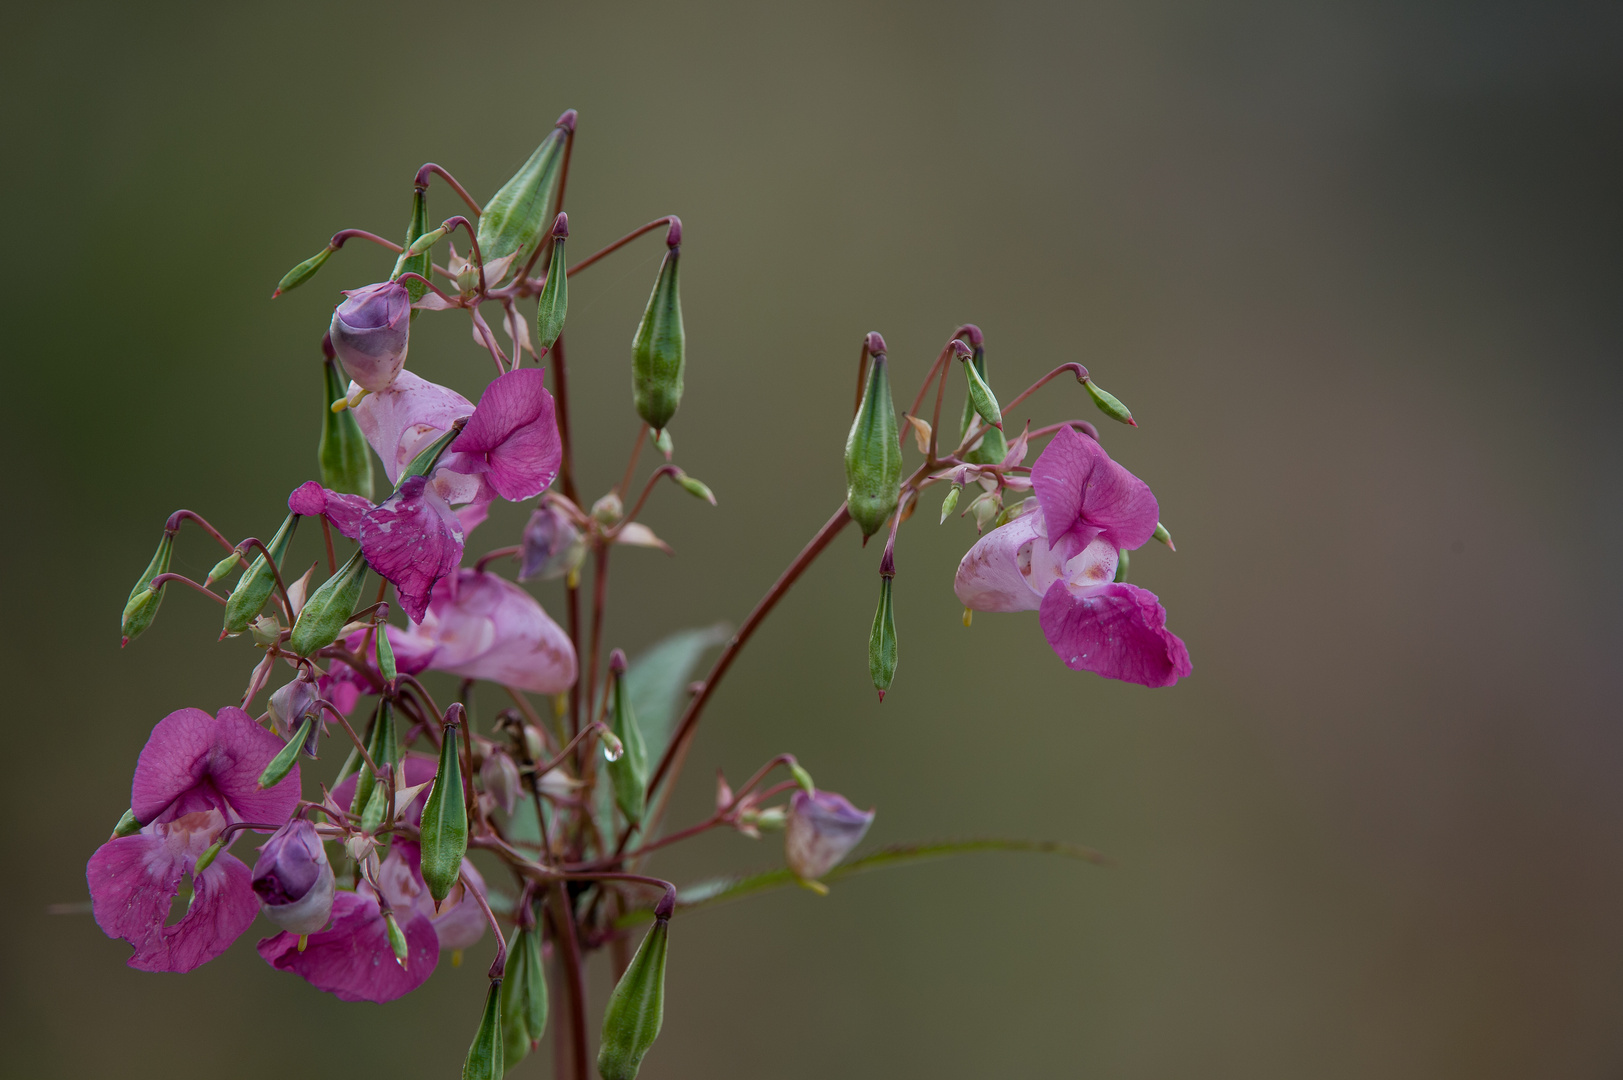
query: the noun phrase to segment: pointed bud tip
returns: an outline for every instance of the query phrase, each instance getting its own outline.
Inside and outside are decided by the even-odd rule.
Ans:
[[[672,250],[679,248],[682,240],[682,224],[680,218],[672,215],[668,227],[666,240],[668,248]]]
[[[121,636],[121,649],[127,646],[130,640],[129,636]]]
[[[560,211],[557,216],[553,227],[552,234],[555,238],[564,239],[568,238],[568,222],[567,213]]]
[[[282,296],[283,291],[279,286],[273,292],[271,299],[277,299],[281,294]]]
[[[560,128],[569,133],[573,133],[575,129],[578,116],[578,111],[571,108],[562,113],[556,122],[555,127]]]
[[[886,695],[886,691],[881,689],[877,691],[879,703],[883,703]]]
[[[666,920],[670,918],[674,911],[676,896],[674,892],[667,891],[662,897],[655,909],[654,915],[657,920]]]
[[[626,656],[623,650],[616,648],[611,653],[609,663],[610,671],[617,675],[623,675],[627,669],[627,661]]]
[[[887,351],[885,340],[878,331],[868,332],[866,340],[868,350],[872,355],[879,356],[885,355]]]

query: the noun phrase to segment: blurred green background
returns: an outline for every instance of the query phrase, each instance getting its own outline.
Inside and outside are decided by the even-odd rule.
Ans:
[[[252,662],[245,642],[214,643],[217,611],[177,589],[150,634],[120,653],[115,617],[171,509],[195,508],[235,536],[273,528],[284,493],[315,473],[319,337],[338,288],[380,279],[391,257],[355,242],[300,292],[269,302],[275,280],[342,226],[402,233],[416,166],[438,160],[486,198],[568,106],[582,114],[569,192],[573,251],[583,254],[660,213],[683,216],[688,393],[674,427],[678,462],[715,487],[721,507],[662,492],[648,519],[679,554],[617,553],[608,638],[635,653],[674,628],[738,619],[840,500],[854,361],[865,330],[886,334],[901,398],[961,320],[986,329],[991,378],[1005,399],[1054,364],[1077,359],[1134,409],[1141,428],[1105,427],[1109,450],[1154,487],[1180,549],[1135,557],[1133,579],[1159,593],[1195,661],[1192,679],[1155,693],[1064,670],[1029,616],[980,616],[966,632],[949,585],[973,528],[935,525],[932,493],[898,547],[901,669],[885,705],[876,704],[864,667],[878,552],[844,535],[751,644],[706,717],[672,821],[705,813],[716,765],[739,778],[772,753],[794,750],[822,783],[880,811],[869,844],[963,834],[1027,835],[1083,841],[1117,858],[1109,870],[1036,857],[982,856],[851,879],[824,900],[797,890],[695,914],[674,924],[666,1026],[644,1076],[1617,1077],[1623,1068],[1623,732],[1619,726],[1620,375],[1623,20],[1616,5],[1402,3],[262,5],[10,5],[4,46],[4,395],[11,497],[3,536],[7,722],[0,941],[0,1036],[8,1075],[50,1077],[454,1076],[476,1022],[489,944],[390,1006],[342,1004],[257,959],[252,931],[226,956],[185,977],[135,973],[87,916],[46,916],[46,905],[84,898],[83,863],[128,803],[129,772],[152,724],[172,708],[232,701]],[[582,487],[595,496],[618,478],[631,437],[628,343],[662,251],[651,239],[575,279],[568,334]],[[461,320],[441,316],[414,338],[412,368],[473,394],[490,371]],[[778,863],[778,846],[723,834],[654,862],[676,881]],[[1093,415],[1079,388],[1055,382],[1014,419]],[[523,511],[509,508],[474,536],[472,552],[512,542]],[[218,553],[188,531],[175,566],[202,575]],[[547,1076],[546,1052],[513,1075]]]

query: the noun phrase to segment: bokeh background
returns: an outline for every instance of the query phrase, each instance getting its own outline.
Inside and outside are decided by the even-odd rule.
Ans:
[[[741,776],[773,752],[795,750],[823,783],[880,810],[870,843],[979,833],[1087,842],[1118,860],[1108,869],[1032,856],[977,856],[848,880],[824,900],[795,890],[693,914],[674,928],[666,1025],[645,1076],[1618,1077],[1623,1068],[1623,748],[1619,703],[1620,333],[1623,329],[1623,19],[1616,5],[1399,3],[10,5],[0,75],[3,98],[5,528],[0,1040],[7,1074],[46,1077],[454,1076],[476,1021],[488,947],[387,1007],[342,1004],[261,963],[251,941],[187,977],[138,974],[85,915],[47,916],[47,905],[84,899],[83,863],[127,804],[130,769],[152,723],[176,706],[224,704],[240,692],[251,650],[214,641],[217,611],[177,589],[150,634],[120,653],[115,616],[172,508],[192,507],[237,536],[272,528],[283,493],[315,472],[319,336],[338,287],[378,280],[391,257],[352,243],[305,289],[269,303],[278,276],[346,225],[400,234],[417,165],[435,159],[485,198],[569,106],[582,112],[568,202],[580,254],[661,213],[683,216],[689,389],[674,429],[679,461],[719,492],[720,508],[664,493],[648,520],[679,552],[617,554],[608,638],[635,653],[675,628],[738,619],[840,500],[854,361],[864,331],[885,332],[902,397],[959,321],[984,327],[993,382],[1005,398],[1054,364],[1078,359],[1136,411],[1140,429],[1105,427],[1108,448],[1156,489],[1179,551],[1150,548],[1132,562],[1194,654],[1194,677],[1155,693],[1064,670],[1029,616],[982,616],[964,631],[949,582],[973,528],[935,525],[932,493],[899,545],[900,672],[890,699],[876,704],[864,668],[878,554],[844,535],[751,644],[708,713],[673,820],[703,813],[715,765]],[[632,433],[627,346],[661,254],[652,239],[575,279],[568,327],[582,487],[595,495],[617,479]],[[472,393],[489,371],[460,321],[442,318],[414,338],[413,368]],[[676,881],[778,863],[778,847],[724,834],[654,863]],[[1015,419],[1092,415],[1079,388],[1056,382]],[[523,513],[512,509],[475,535],[474,551],[512,541]],[[188,531],[175,568],[201,573],[218,555]],[[514,1075],[548,1075],[546,1052]]]

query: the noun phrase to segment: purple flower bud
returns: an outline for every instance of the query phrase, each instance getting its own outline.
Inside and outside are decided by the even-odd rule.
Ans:
[[[579,567],[587,551],[579,530],[564,512],[551,505],[544,505],[533,513],[523,532],[523,561],[519,576],[521,582],[536,577],[551,579],[566,575]]]
[[[268,711],[276,730],[284,739],[291,738],[312,708],[318,696],[316,687],[313,682],[300,678],[288,683],[271,695],[268,701]],[[305,751],[313,755],[317,728],[312,728],[311,736]]]
[[[486,756],[480,770],[480,776],[486,790],[509,816],[514,812],[521,786],[520,775],[516,764],[505,750],[498,747],[491,750]]]
[[[347,299],[336,308],[329,331],[332,344],[351,379],[368,391],[377,392],[387,389],[401,369],[407,353],[410,323],[410,295],[406,286],[398,282],[383,282],[360,289],[344,291]]]
[[[841,795],[827,791],[819,791],[813,796],[801,789],[793,796],[785,834],[785,855],[788,866],[801,879],[810,881],[818,879],[841,861],[864,837],[875,815],[873,811],[859,811]]]
[[[252,874],[252,888],[263,903],[265,913],[272,922],[291,934],[315,933],[327,924],[333,907],[335,892],[334,875],[321,841],[313,825],[302,819],[294,819],[273,834],[262,848]]]

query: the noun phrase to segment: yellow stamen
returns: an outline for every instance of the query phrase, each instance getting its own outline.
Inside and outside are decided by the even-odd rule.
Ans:
[[[306,948],[308,940],[308,935],[300,935],[297,950],[299,953],[303,953]]]
[[[963,614],[963,624],[965,628],[969,628],[971,625],[973,612],[969,607],[965,607]]]
[[[451,958],[451,963],[453,967],[460,967],[463,957],[463,949],[457,949],[452,951]]]

